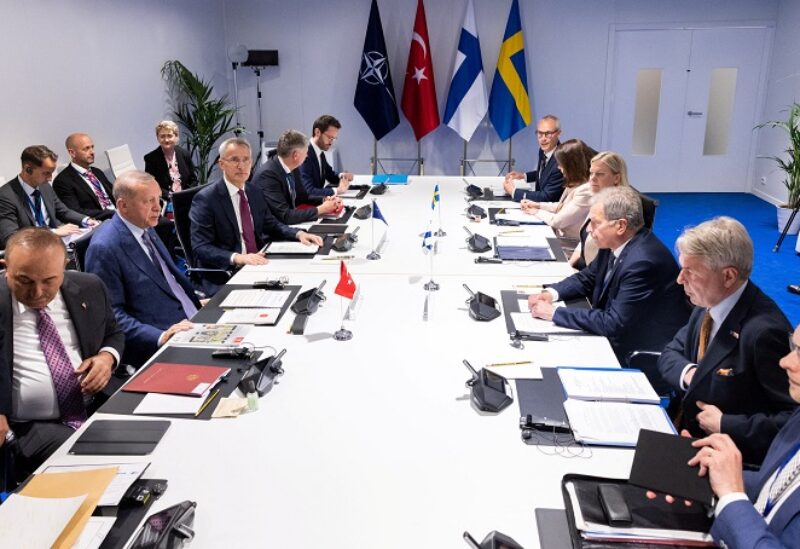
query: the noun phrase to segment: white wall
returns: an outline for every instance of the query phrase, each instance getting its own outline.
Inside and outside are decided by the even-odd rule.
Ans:
[[[0,33],[0,72],[3,82],[0,92],[0,174],[10,180],[19,172],[21,150],[27,145],[45,144],[59,154],[59,163],[68,161],[63,139],[71,132],[84,131],[93,136],[98,154],[96,164],[102,169],[108,168],[103,150],[124,143],[129,143],[138,167],[143,168],[142,156],[157,145],[154,135],[155,123],[169,113],[159,69],[165,60],[179,58],[192,69],[218,82],[223,92],[227,91],[222,4],[213,0],[85,0],[65,2],[54,0],[2,0],[3,29]]]
[[[780,0],[778,12],[771,66],[767,86],[767,91],[762,120],[786,120],[788,116],[787,109],[793,102],[800,101],[800,36],[797,31],[800,26],[800,4],[795,0]],[[784,177],[773,161],[757,158],[755,162],[755,175],[752,187],[754,193],[775,203],[784,203],[787,198],[787,192],[782,182]],[[788,145],[788,139],[784,131],[776,129],[760,129],[757,152],[758,156],[781,155]],[[765,183],[761,183],[761,178],[765,178]]]
[[[352,104],[369,9],[370,0],[310,0],[290,3],[273,0],[225,0],[227,45],[243,44],[251,49],[279,49],[281,67],[267,69],[264,78],[264,123],[267,140],[274,140],[282,130],[291,127],[308,132],[315,116],[326,112],[336,115],[343,123],[339,148],[344,167],[360,172],[368,170],[373,138]],[[676,0],[666,1],[618,0],[521,0],[520,7],[525,35],[529,85],[534,117],[553,112],[561,117],[565,138],[580,137],[600,148],[609,27],[614,23],[649,24],[684,22],[694,23],[750,20],[775,21],[778,0]],[[432,50],[440,115],[444,108],[457,42],[466,2],[462,0],[428,0],[425,4]],[[417,0],[378,1],[397,95],[400,98]],[[490,88],[511,0],[474,0],[487,83]],[[448,128],[441,127],[422,140],[427,174],[457,174],[463,141]],[[380,142],[380,156],[413,156],[415,152],[413,133],[401,113],[401,125]],[[484,126],[473,139],[468,155],[506,157],[507,144],[499,144],[493,129]],[[514,136],[513,148],[518,168],[531,169],[535,163],[536,140],[533,126]],[[253,74],[239,73],[244,122],[255,131],[255,95]]]

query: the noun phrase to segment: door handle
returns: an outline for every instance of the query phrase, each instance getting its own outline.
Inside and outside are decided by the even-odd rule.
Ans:
[[[703,114],[703,112],[693,111],[688,111],[686,115],[696,117],[704,115]]]

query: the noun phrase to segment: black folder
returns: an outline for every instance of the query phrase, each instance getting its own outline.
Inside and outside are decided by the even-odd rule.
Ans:
[[[631,514],[634,528],[652,528],[674,530],[685,530],[697,532],[709,532],[713,520],[708,515],[704,506],[698,505],[687,507],[681,503],[669,504],[662,498],[650,500],[645,496],[646,490],[629,484],[626,480],[605,478],[574,474],[566,474],[562,480],[562,489],[566,510],[566,516],[573,548],[580,549],[610,548],[641,549],[657,549],[665,546],[634,541],[630,542],[591,540],[582,537],[576,526],[574,509],[566,488],[567,483],[573,483],[582,515],[585,521],[603,524],[608,524],[600,502],[597,489],[600,484],[616,484],[620,486]],[[689,549],[690,545],[670,544],[670,548],[682,548]]]
[[[170,421],[158,420],[135,421],[115,420],[97,420],[92,423],[73,445],[69,450],[69,454],[80,455],[143,455],[150,454],[155,448],[170,425]]]
[[[339,224],[338,221],[340,221],[336,219],[337,223],[327,224],[322,224],[322,223],[310,226],[306,231],[312,234],[341,235],[345,233],[347,229],[347,224]]]
[[[639,436],[630,475],[629,482],[634,485],[709,505],[713,504],[714,495],[707,476],[698,476],[699,466],[691,467],[686,463],[697,454],[697,449],[691,446],[692,441],[697,439],[647,430],[641,430]]]
[[[542,380],[522,379],[516,380],[516,390],[521,418],[530,415],[535,418],[546,419],[552,422],[568,424],[566,413],[563,406],[565,397],[562,385],[556,368],[542,368]],[[561,446],[576,443],[571,433],[554,432],[543,427],[540,431],[534,432],[530,438],[522,439],[526,444],[544,446]]]
[[[252,285],[230,284],[226,284],[214,295],[204,307],[200,309],[192,319],[193,323],[216,323],[225,311],[219,306],[231,292],[235,290],[246,289],[252,289]],[[298,285],[287,285],[282,290],[291,292],[281,309],[276,320],[276,324],[278,323],[294,301],[302,286]]]

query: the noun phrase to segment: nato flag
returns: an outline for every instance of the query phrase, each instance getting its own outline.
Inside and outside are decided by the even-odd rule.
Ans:
[[[356,108],[371,130],[376,140],[379,140],[399,124],[399,117],[380,17],[376,0],[372,0],[368,25],[365,38],[354,102]]]

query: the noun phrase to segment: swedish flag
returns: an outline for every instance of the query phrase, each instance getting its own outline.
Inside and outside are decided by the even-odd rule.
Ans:
[[[501,140],[506,140],[531,123],[531,110],[527,87],[527,77],[523,35],[519,10],[518,0],[513,0],[498,58],[497,66],[492,85],[489,102],[489,117]]]
[[[439,205],[440,201],[440,197],[439,186],[440,185],[436,184],[434,190],[431,205],[431,210],[435,210],[436,206]]]

